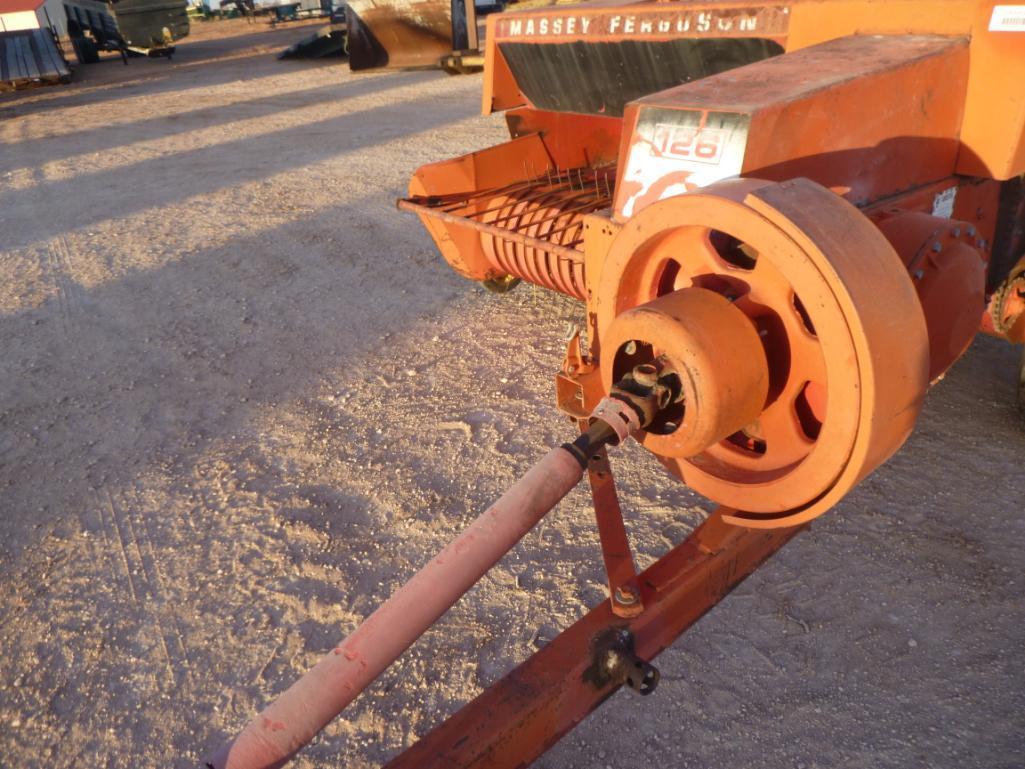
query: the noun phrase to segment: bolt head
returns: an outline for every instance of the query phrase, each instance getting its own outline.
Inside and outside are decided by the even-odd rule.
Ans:
[[[633,588],[626,586],[621,586],[616,588],[614,595],[614,599],[616,603],[627,606],[633,605],[638,602],[638,597],[636,592]]]

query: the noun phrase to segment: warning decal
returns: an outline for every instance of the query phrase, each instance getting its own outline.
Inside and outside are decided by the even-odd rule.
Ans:
[[[1016,32],[1025,32],[1025,5],[998,5],[994,7],[989,24],[989,31]]]

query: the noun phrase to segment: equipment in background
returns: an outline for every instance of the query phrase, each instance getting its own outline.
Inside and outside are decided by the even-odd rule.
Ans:
[[[0,32],[0,91],[15,90],[38,86],[70,82],[71,71],[60,47],[59,41],[50,28]]]
[[[344,7],[339,7],[331,11],[330,18],[330,23],[317,29],[314,33],[303,38],[283,51],[278,55],[278,59],[316,59],[330,57],[341,57],[346,55],[347,29]]]
[[[99,61],[99,51],[117,51],[126,65],[130,54],[170,58],[175,50],[175,42],[187,36],[190,28],[186,0],[64,0],[64,8],[67,18],[67,32],[80,65]]]
[[[300,20],[299,10],[301,3],[297,1],[293,2],[285,1],[262,6],[268,11],[270,18],[270,25],[273,27],[279,24],[294,21]]]
[[[506,4],[471,0],[351,0],[347,4],[346,20],[348,25],[350,68],[355,71],[377,68],[441,68],[456,74],[479,71],[484,63],[480,45],[481,32],[478,26],[478,18],[504,8]]]
[[[53,4],[56,0],[0,0],[0,91],[22,89],[36,86],[70,82],[71,73],[60,43],[60,32],[63,21],[63,10]]]

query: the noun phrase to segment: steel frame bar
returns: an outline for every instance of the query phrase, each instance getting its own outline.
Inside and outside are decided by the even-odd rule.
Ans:
[[[644,608],[637,582],[637,573],[631,548],[627,534],[606,448],[602,445],[590,459],[587,471],[604,563],[608,579],[609,592],[613,613],[620,617],[630,617],[639,615]],[[587,431],[588,419],[577,420],[582,433]]]
[[[642,573],[638,579],[645,611],[631,619],[615,617],[609,602],[604,602],[406,751],[389,762],[384,769],[512,769],[529,765],[618,689],[624,681],[605,664],[611,650],[624,643],[633,648],[620,649],[649,662],[746,577],[800,531],[804,526],[764,530],[739,528],[723,522],[723,515],[736,512],[719,508],[683,542]]]
[[[520,190],[530,190],[536,188],[538,181],[534,179],[528,179],[503,186],[465,192],[436,195],[414,196],[408,199],[400,199],[397,204],[410,201],[415,203],[420,200],[429,200],[434,201],[433,208],[451,213],[462,208],[472,207],[473,203],[499,195],[507,195]],[[396,206],[401,209],[401,205]]]

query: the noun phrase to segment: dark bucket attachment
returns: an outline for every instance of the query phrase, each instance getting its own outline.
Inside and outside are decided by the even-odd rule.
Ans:
[[[343,22],[324,26],[311,35],[306,36],[286,49],[278,55],[278,59],[313,59],[329,57],[345,57],[346,39],[346,26]]]
[[[351,69],[355,71],[376,68],[437,68],[454,52],[478,48],[476,16],[472,0],[352,0],[347,5],[348,45]]]

